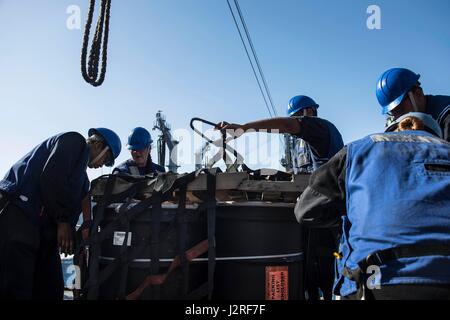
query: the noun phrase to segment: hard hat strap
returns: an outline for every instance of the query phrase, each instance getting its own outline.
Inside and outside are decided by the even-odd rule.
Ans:
[[[100,158],[104,156],[105,153],[109,150],[109,146],[106,146],[100,153],[97,157],[90,162],[90,164],[96,163]]]
[[[410,100],[413,107],[413,111],[415,112],[419,112],[419,110],[416,103],[414,96],[410,90],[408,93],[408,96]]]

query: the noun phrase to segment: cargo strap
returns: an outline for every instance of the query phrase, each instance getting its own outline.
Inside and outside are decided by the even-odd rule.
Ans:
[[[120,255],[123,260],[127,260],[128,258],[128,240],[130,229],[130,222],[126,215],[124,215],[125,221],[122,223],[123,229],[125,233],[124,237],[123,242],[120,248]],[[123,299],[125,297],[126,291],[126,286],[128,274],[128,265],[126,264],[121,267],[120,274],[120,280],[118,294],[119,299]],[[122,206],[119,211],[119,213],[123,212],[124,210]]]
[[[189,287],[189,264],[185,254],[186,250],[187,232],[187,224],[185,211],[186,203],[187,185],[180,187],[179,194],[179,200],[176,217],[178,239],[179,249],[180,264],[182,271],[182,284],[180,293],[182,298],[186,299]]]
[[[215,240],[216,218],[216,176],[207,171],[207,222],[208,244],[209,249],[208,252],[208,299],[211,300],[213,291],[214,281],[214,275],[216,259],[216,245]]]
[[[166,273],[162,274],[155,275],[151,275],[146,278],[136,290],[129,294],[126,298],[128,300],[137,300],[142,294],[145,289],[150,286],[155,285],[159,285],[163,284],[166,280],[169,274],[180,265],[182,260],[180,255],[175,257]],[[208,249],[208,242],[209,241],[205,240],[185,252],[185,259],[189,262],[200,256],[205,253]]]
[[[246,172],[251,175],[254,180],[260,180],[281,181],[292,181],[293,177],[293,174],[282,171],[280,171],[276,170],[274,174],[269,174],[271,175],[264,174],[264,170],[260,169],[254,170],[250,168],[246,165],[242,163],[242,171]]]
[[[440,244],[420,245],[415,244],[407,245],[391,248],[374,252],[358,263],[358,267],[355,269],[351,269],[347,267],[344,267],[342,274],[349,279],[358,283],[359,285],[364,284],[364,280],[368,267],[373,265],[380,266],[386,264],[391,261],[397,260],[403,258],[409,258],[434,255],[439,256],[450,256],[450,243],[444,243]]]
[[[119,214],[116,219],[102,229],[100,234],[95,233],[97,230],[100,223],[103,219],[103,212],[107,206],[115,202],[120,202],[129,197],[133,197],[139,189],[135,187],[129,189],[121,194],[109,195],[113,188],[114,180],[119,175],[111,175],[107,176],[108,182],[103,196],[98,204],[92,229],[94,233],[90,235],[89,239],[84,240],[78,245],[77,252],[81,251],[82,247],[88,245],[93,245],[106,239],[123,220],[125,218],[132,220],[144,210],[158,202],[156,198],[156,191],[149,197],[139,203],[130,209],[124,210],[120,210]],[[177,179],[167,188],[161,191],[161,202],[165,201],[170,198],[173,191],[180,188],[183,184],[187,184],[195,179],[196,173],[191,173]],[[147,183],[140,183],[139,186],[147,186]],[[127,202],[122,205],[127,208]]]
[[[112,262],[104,269],[102,271],[99,276],[98,283],[100,285],[110,277],[115,271],[118,267],[122,267],[127,266],[136,259],[144,253],[148,248],[150,244],[151,238],[141,238],[142,242],[127,254],[127,260],[124,256],[118,255],[120,256],[114,258]],[[88,284],[83,290],[83,292],[90,288]],[[117,296],[122,299],[127,297],[123,297]]]
[[[124,263],[124,260],[127,265],[130,260],[119,255],[113,264],[111,264],[107,267],[99,274],[99,257],[101,254],[101,242],[105,240],[119,225],[123,225],[127,220],[131,221],[148,208],[160,206],[162,202],[168,199],[172,194],[174,190],[178,189],[182,186],[187,184],[195,179],[197,173],[194,172],[183,176],[171,182],[170,186],[160,192],[155,192],[148,198],[142,201],[138,204],[129,209],[120,210],[119,214],[116,219],[101,229],[101,233],[98,233],[98,227],[103,218],[104,211],[107,206],[112,203],[110,197],[117,175],[109,175],[105,188],[105,192],[99,203],[94,219],[93,232],[89,239],[81,241],[77,251],[86,245],[92,245],[91,256],[92,258],[89,265],[89,278],[86,282],[83,292],[87,292],[87,298],[90,300],[98,299],[98,290],[101,283],[111,276],[116,268]],[[132,192],[137,192],[136,188],[131,188],[125,193],[121,194],[122,197],[128,197],[132,196]],[[126,203],[122,208],[127,208]],[[127,244],[126,238],[123,245]]]
[[[156,275],[159,273],[160,263],[159,259],[160,239],[161,217],[162,213],[161,200],[154,205],[153,204],[151,213],[152,229],[150,250],[151,259],[150,266],[150,275]],[[160,288],[158,285],[152,293],[155,300],[160,300]]]
[[[151,184],[148,177],[139,177],[131,176],[127,174],[119,173],[113,174],[116,178],[112,187],[113,189],[108,197],[109,197],[109,203],[116,203],[121,202],[128,197],[132,197],[142,190],[148,187],[149,184]],[[130,186],[126,190],[119,192],[115,192],[116,184],[120,184],[121,179],[130,184]],[[105,185],[109,183],[109,179],[111,175],[105,175],[98,178],[92,182],[92,188],[95,189],[97,183],[101,183],[104,179],[106,181]],[[106,194],[106,185],[105,187],[105,191],[103,194],[102,199]],[[157,178],[153,179],[157,181]]]
[[[206,169],[207,179],[207,197],[205,200],[205,204],[207,212],[207,225],[208,239],[189,250],[184,253],[186,230],[181,230],[187,226],[179,225],[181,232],[179,236],[180,249],[180,253],[174,260],[166,273],[161,275],[156,275],[152,272],[134,292],[127,296],[127,299],[134,300],[139,298],[147,287],[153,285],[159,285],[163,284],[170,273],[174,269],[180,265],[183,269],[183,298],[194,299],[199,299],[208,296],[208,300],[212,298],[214,279],[215,263],[216,259],[215,242],[216,198],[215,199],[216,185],[216,176]],[[202,254],[208,251],[208,281],[192,292],[187,295],[188,287],[188,263]],[[186,198],[186,187],[180,187],[180,200],[177,215],[177,221],[183,220],[183,214]]]
[[[108,177],[107,184],[105,190],[105,196],[101,200],[98,205],[98,209],[97,213],[94,217],[93,230],[96,234],[100,223],[103,219],[103,214],[106,207],[109,203],[109,198],[112,192],[113,187],[117,176],[112,175]],[[89,278],[86,283],[87,287],[90,279],[98,279],[99,271],[99,262],[98,258],[101,254],[101,242],[99,241],[94,243],[90,250],[92,261],[89,261]],[[98,299],[99,284],[94,282],[91,288],[87,293],[87,299],[94,300]],[[80,245],[79,248],[85,247],[84,245]]]

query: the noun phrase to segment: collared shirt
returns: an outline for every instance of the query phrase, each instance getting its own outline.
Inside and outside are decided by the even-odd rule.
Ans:
[[[57,222],[70,222],[74,216],[79,214],[81,210],[81,201],[87,193],[89,188],[89,180],[86,172],[89,156],[89,149],[85,139],[82,135],[76,132],[68,132],[53,136],[37,146],[11,167],[0,184],[0,190],[7,194],[9,201],[20,208],[34,223],[39,224],[39,218],[44,208],[53,215]]]
[[[120,164],[113,170],[113,174],[120,173],[124,173],[134,175],[149,175],[155,174],[161,172],[165,172],[165,168],[159,165],[152,162],[150,156],[148,159],[145,167],[138,167],[136,163],[133,159],[126,160],[126,161]]]
[[[300,130],[297,134],[293,135],[293,145],[291,151],[294,173],[311,173],[326,162],[343,147],[343,143],[342,136],[334,125],[327,120],[316,117],[311,117],[304,116],[300,117],[295,117],[300,123]]]
[[[426,113],[430,114],[437,121],[441,128],[443,132],[443,139],[450,142],[450,96],[436,95],[437,96],[431,95],[426,95],[427,103],[426,109]]]

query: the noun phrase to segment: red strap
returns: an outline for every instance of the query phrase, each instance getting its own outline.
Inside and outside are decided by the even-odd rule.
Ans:
[[[148,286],[155,285],[159,285],[163,284],[170,273],[180,265],[180,257],[179,255],[175,257],[166,273],[165,274],[153,275],[147,276],[138,288],[134,291],[128,295],[127,294],[126,300],[137,300],[141,296],[143,292]],[[186,251],[185,255],[188,262],[190,262],[194,259],[198,257],[208,251],[208,240],[204,240],[196,245],[190,249]]]

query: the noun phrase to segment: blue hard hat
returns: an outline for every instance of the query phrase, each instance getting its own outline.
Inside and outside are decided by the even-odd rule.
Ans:
[[[394,122],[385,130],[386,132],[393,131],[400,122],[409,117],[413,117],[417,118],[423,122],[424,126],[431,130],[437,136],[441,138],[443,137],[443,134],[441,129],[439,125],[435,119],[430,115],[425,113],[419,112],[410,112],[400,117]]]
[[[114,165],[114,161],[119,155],[121,151],[121,142],[119,136],[113,131],[109,129],[105,128],[91,128],[88,132],[89,137],[95,134],[96,134],[100,135],[105,141],[110,150],[111,150],[113,157],[109,162],[105,163],[106,166],[111,167]]]
[[[384,72],[378,80],[376,90],[376,94],[378,101],[382,108],[382,114],[386,114],[398,106],[402,101],[405,96],[417,83],[421,75],[415,73],[410,70],[403,68],[393,68]]]
[[[299,95],[294,97],[289,101],[287,112],[288,116],[292,116],[293,115],[299,111],[310,107],[313,107],[317,109],[319,106],[313,99],[307,96],[303,95]]]
[[[131,132],[128,138],[128,142],[127,147],[130,150],[141,150],[145,149],[149,147],[153,141],[149,132],[149,131],[144,128],[140,127],[135,127]]]

